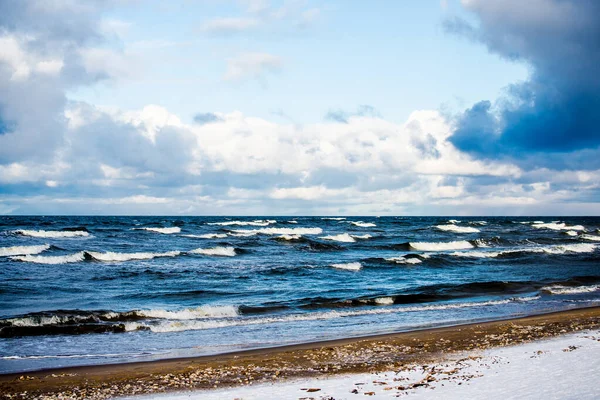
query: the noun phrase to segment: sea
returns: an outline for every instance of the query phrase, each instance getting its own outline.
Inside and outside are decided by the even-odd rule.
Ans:
[[[57,367],[142,361],[225,353],[241,350],[404,331],[507,318],[600,305],[600,217],[271,217],[1,216],[0,221],[0,373],[19,372]]]

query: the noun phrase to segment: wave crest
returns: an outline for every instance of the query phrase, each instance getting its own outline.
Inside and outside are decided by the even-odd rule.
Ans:
[[[227,247],[217,247],[204,249],[200,248],[188,252],[194,254],[199,254],[213,256],[224,256],[231,257],[236,256],[236,252],[234,247],[229,246]]]
[[[15,230],[14,233],[20,235],[41,238],[67,238],[82,237],[86,237],[90,236],[89,232],[76,230],[74,231],[56,231],[34,230]]]
[[[46,244],[42,245],[24,246],[20,246],[4,247],[0,248],[0,256],[10,256],[27,255],[31,255],[38,254],[50,248],[50,244]]]
[[[450,225],[437,225],[436,228],[440,230],[445,231],[460,233],[476,233],[480,232],[480,230],[476,228],[472,227],[465,227],[452,224],[448,224]]]

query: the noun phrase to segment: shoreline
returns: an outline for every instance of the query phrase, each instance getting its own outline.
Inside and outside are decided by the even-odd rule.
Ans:
[[[354,338],[347,338],[248,350],[212,355],[129,363],[66,367],[0,375],[0,396],[4,398],[21,397],[34,398],[38,397],[103,398],[141,394],[155,394],[196,389],[209,389],[250,385],[254,383],[278,382],[285,379],[306,378],[352,373],[375,372],[394,369],[411,362],[429,362],[457,352],[512,345],[600,327],[600,307],[589,307],[493,321],[421,329],[403,332],[379,334]]]

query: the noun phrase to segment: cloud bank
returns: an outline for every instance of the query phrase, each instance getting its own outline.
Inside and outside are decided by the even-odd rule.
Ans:
[[[464,4],[481,18],[481,25],[475,28],[461,21],[450,22],[448,28],[479,41],[501,56],[530,63],[535,70],[530,81],[512,87],[509,100],[479,103],[464,113],[455,125],[435,110],[415,110],[404,123],[388,121],[371,106],[358,106],[356,111],[330,111],[323,122],[307,124],[279,123],[233,111],[208,112],[200,109],[189,125],[171,111],[153,103],[134,111],[109,108],[69,99],[71,90],[126,78],[131,62],[106,28],[105,12],[115,2],[74,2],[30,0],[0,5],[0,213],[39,214],[356,214],[482,214],[597,213],[600,176],[596,137],[583,127],[596,122],[583,100],[597,101],[597,78],[592,73],[592,60],[586,54],[596,44],[584,41],[580,47],[570,49],[583,30],[588,34],[596,24],[587,17],[597,10],[594,2],[583,2],[586,12],[574,11],[571,1],[543,1],[551,7],[544,13],[512,13],[500,2],[469,1]],[[243,54],[228,61],[227,80],[260,79],[281,69],[281,58],[261,52]],[[268,8],[262,1],[245,1],[246,12],[255,18],[286,16],[292,11]],[[579,66],[554,65],[549,43],[543,50],[546,34],[554,38],[561,55],[582,58]],[[573,127],[566,116],[576,113],[581,129],[571,129],[567,136],[558,126]],[[543,138],[530,133],[546,128]],[[570,166],[561,154],[570,151]],[[510,3],[529,11],[529,5]],[[579,26],[570,20],[582,17]],[[549,113],[559,107],[563,113]]]
[[[478,18],[479,26],[474,26],[461,19],[448,20],[445,25],[447,30],[483,44],[492,52],[510,60],[527,63],[531,68],[531,78],[525,82],[515,84],[508,88],[506,95],[494,103],[485,99],[464,112],[457,122],[457,128],[450,141],[462,150],[486,158],[509,157],[520,162],[558,168],[578,168],[595,169],[599,167],[599,152],[581,152],[590,149],[597,149],[600,144],[600,75],[597,70],[600,63],[600,3],[593,0],[537,0],[524,2],[516,0],[463,0],[463,5]],[[545,153],[576,153],[570,163],[553,156],[545,157]]]

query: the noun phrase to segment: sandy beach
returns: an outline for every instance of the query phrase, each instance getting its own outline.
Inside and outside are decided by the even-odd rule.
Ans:
[[[415,331],[238,352],[212,356],[165,360],[151,362],[65,368],[0,376],[0,390],[3,398],[108,398],[146,394],[175,393],[192,390],[195,397],[208,396],[216,390],[227,389],[227,395],[242,392],[249,386],[278,384],[288,382],[304,384],[298,397],[324,398],[320,387],[310,387],[317,379],[353,376],[360,374],[396,373],[415,371],[416,366],[429,366],[435,363],[455,363],[464,355],[469,353],[463,361],[473,362],[480,356],[472,356],[477,352],[536,341],[600,328],[600,306],[512,319]],[[396,384],[394,394],[401,394],[421,386],[429,385],[437,377],[426,375],[419,379],[408,378],[408,384]],[[373,392],[360,387],[361,394]],[[457,379],[463,375],[456,370]]]

